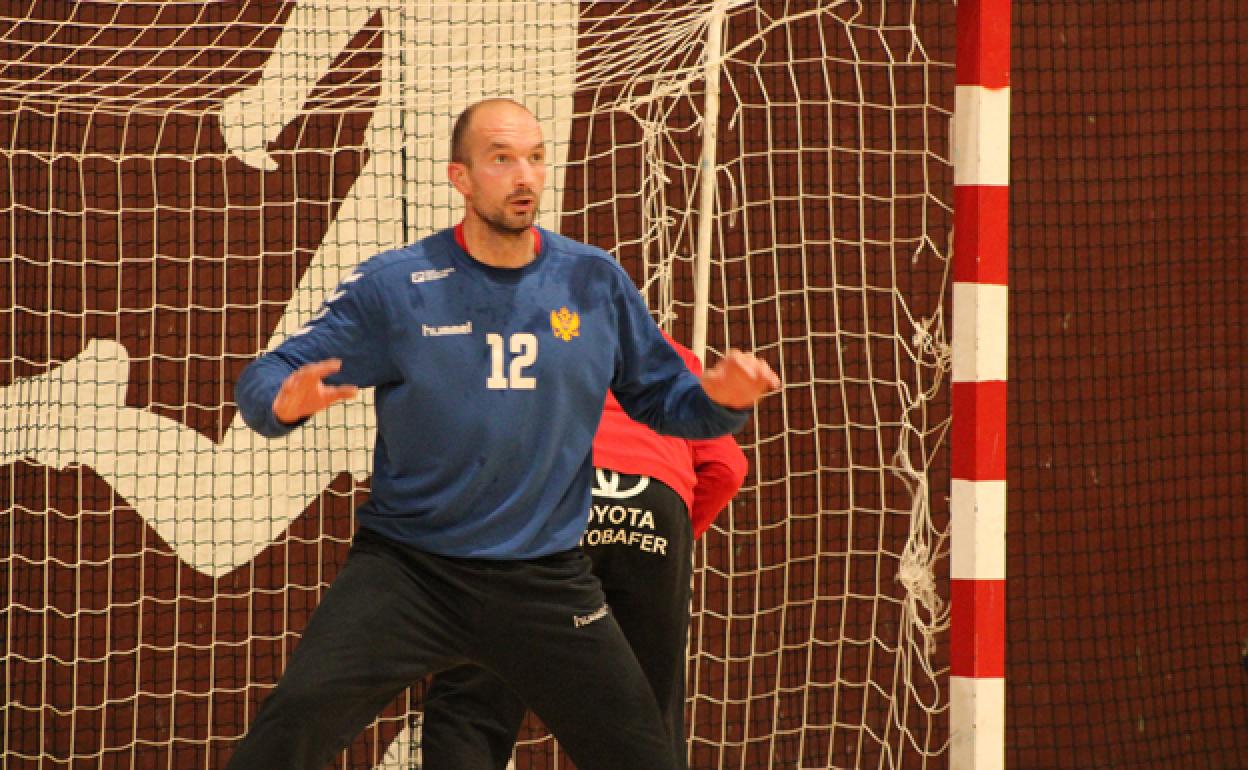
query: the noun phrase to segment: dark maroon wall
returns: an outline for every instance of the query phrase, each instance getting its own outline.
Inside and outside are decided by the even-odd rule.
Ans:
[[[1241,644],[1248,633],[1248,512],[1246,396],[1248,231],[1244,130],[1248,128],[1248,16],[1242,3],[1224,0],[1187,2],[1015,2],[1012,95],[1010,405],[1008,603],[1009,768],[1240,768],[1248,766],[1248,672],[1241,665]]]

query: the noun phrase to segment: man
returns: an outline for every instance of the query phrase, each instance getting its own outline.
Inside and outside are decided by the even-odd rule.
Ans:
[[[247,424],[265,436],[282,436],[325,407],[356,394],[358,387],[374,387],[378,426],[370,500],[357,512],[358,531],[347,561],[321,601],[285,671],[230,761],[234,770],[320,769],[400,692],[427,674],[471,662],[494,671],[540,716],[582,770],[667,770],[677,767],[655,700],[579,549],[589,502],[590,446],[608,387],[632,416],[665,433],[702,439],[741,428],[747,408],[780,383],[765,361],[733,351],[698,379],[665,342],[624,271],[605,252],[532,226],[546,171],[541,127],[527,108],[496,98],[466,109],[454,127],[448,177],[466,203],[462,225],[369,260],[348,277],[304,329],[250,365],[237,384],[236,397]]]
[[[582,543],[602,584],[610,611],[621,627],[639,661],[659,705],[679,766],[684,768],[687,753],[684,728],[686,646],[690,617],[693,540],[702,535],[739,489],[749,467],[744,455],[731,435],[698,441],[660,435],[631,419],[609,394],[593,447],[596,480],[587,531]],[[497,676],[476,666],[463,666],[436,674],[424,698],[421,744],[425,770],[505,770],[527,709]],[[692,352],[667,337],[694,373],[702,367]]]

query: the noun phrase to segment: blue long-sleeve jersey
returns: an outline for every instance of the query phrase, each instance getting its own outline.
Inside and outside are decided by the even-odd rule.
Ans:
[[[493,268],[473,259],[456,240],[453,230],[445,230],[404,248],[376,255],[352,273],[304,328],[249,365],[236,386],[236,400],[247,424],[266,437],[280,436],[295,428],[277,421],[271,407],[282,382],[300,365],[340,357],[343,369],[327,381],[376,388],[377,435],[370,500],[357,512],[358,524],[423,550],[456,557],[525,559],[574,548],[583,533],[590,501],[592,442],[608,387],[629,414],[660,432],[691,438],[706,438],[741,429],[747,413],[716,405],[662,336],[628,276],[606,252],[541,229],[537,258],[520,269]]]

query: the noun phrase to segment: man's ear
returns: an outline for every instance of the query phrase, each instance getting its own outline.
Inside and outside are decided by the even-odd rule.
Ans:
[[[471,191],[471,183],[466,165],[459,162],[450,162],[447,167],[447,173],[448,179],[455,188],[461,195],[468,196]]]

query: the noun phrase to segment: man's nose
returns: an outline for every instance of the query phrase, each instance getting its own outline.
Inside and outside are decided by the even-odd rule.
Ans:
[[[540,177],[540,170],[537,163],[523,158],[517,165],[517,172],[515,182],[515,188],[527,188],[532,191],[536,191]]]

